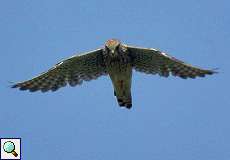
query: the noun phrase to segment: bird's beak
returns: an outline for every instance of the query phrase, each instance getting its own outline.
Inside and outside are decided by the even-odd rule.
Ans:
[[[116,52],[113,50],[111,50],[111,53],[114,54]]]

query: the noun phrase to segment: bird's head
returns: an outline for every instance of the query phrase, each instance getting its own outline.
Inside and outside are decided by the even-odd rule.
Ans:
[[[117,54],[119,52],[115,52],[119,49],[121,43],[120,42],[120,41],[115,39],[111,39],[109,40],[105,43],[105,47],[108,52],[113,55]]]

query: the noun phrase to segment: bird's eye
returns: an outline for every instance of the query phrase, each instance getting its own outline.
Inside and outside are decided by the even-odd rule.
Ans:
[[[105,46],[105,49],[108,50],[109,50],[108,46]]]

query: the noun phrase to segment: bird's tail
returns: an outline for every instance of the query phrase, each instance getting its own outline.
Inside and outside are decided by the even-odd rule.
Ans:
[[[127,109],[131,109],[132,107],[132,98],[131,93],[121,95],[117,95],[115,91],[114,90],[114,94],[117,98],[117,101],[120,107],[126,107]]]

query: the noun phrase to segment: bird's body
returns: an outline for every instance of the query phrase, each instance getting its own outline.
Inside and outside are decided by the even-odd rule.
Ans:
[[[40,90],[43,92],[50,90],[55,91],[61,87],[64,87],[67,83],[71,86],[75,86],[80,84],[84,81],[88,81],[97,78],[102,75],[109,75],[113,85],[114,89],[114,94],[117,98],[119,105],[128,108],[132,107],[131,85],[132,77],[132,70],[135,69],[135,70],[149,74],[158,74],[161,76],[168,77],[171,72],[173,76],[178,76],[185,79],[188,78],[195,78],[196,76],[203,77],[207,74],[212,74],[216,72],[210,70],[206,70],[195,67],[178,60],[164,53],[154,49],[143,48],[128,46],[121,43],[118,40],[112,39],[106,42],[105,47],[86,53],[87,54],[73,56],[57,64],[52,68],[46,72],[30,80],[18,83],[12,86],[14,88],[20,88],[21,90],[25,90],[36,91]]]
[[[131,92],[131,88],[132,70],[131,59],[126,50],[125,46],[124,45],[121,49],[120,42],[119,43],[115,40],[110,40],[106,42],[106,47],[104,50],[104,57],[106,69],[111,80],[114,88],[114,97],[115,95],[120,106],[125,106],[129,109],[132,105]]]

